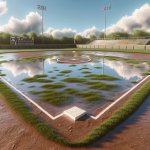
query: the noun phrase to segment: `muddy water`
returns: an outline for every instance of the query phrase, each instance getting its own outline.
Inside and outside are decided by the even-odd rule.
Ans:
[[[0,55],[0,60],[13,60],[0,64],[0,70],[5,74],[7,79],[13,83],[16,87],[22,91],[32,99],[35,101],[45,109],[54,115],[58,114],[67,109],[73,106],[78,106],[83,109],[91,113],[96,109],[100,107],[109,102],[109,100],[116,96],[116,95],[125,91],[133,86],[132,82],[140,80],[142,77],[142,73],[149,69],[149,66],[145,63],[141,63],[139,67],[135,66],[123,61],[109,60],[103,56],[117,56],[127,58],[132,57],[132,54],[95,52],[91,52],[89,51],[85,52],[59,51],[54,52],[41,52],[31,53],[27,52],[23,53],[18,53],[6,54]],[[76,96],[72,96],[69,101],[65,104],[61,106],[57,107],[49,104],[39,99],[39,95],[34,95],[30,94],[30,91],[41,91],[43,83],[26,83],[21,80],[28,77],[33,77],[36,75],[40,75],[44,74],[48,75],[48,80],[52,77],[57,77],[56,79],[52,79],[54,83],[55,82],[63,82],[67,88],[73,88],[80,91],[92,91],[105,97],[103,100],[93,103],[86,102],[84,99]],[[107,90],[102,90],[90,89],[87,85],[72,83],[68,83],[61,81],[65,78],[70,77],[78,78],[82,78],[92,81],[84,76],[88,75],[83,73],[84,71],[89,71],[93,74],[104,74],[113,76],[119,79],[114,81],[101,81],[110,84],[115,84],[120,88],[116,88],[109,91]],[[56,58],[61,57],[61,56],[65,57],[72,56],[73,58],[80,57],[92,57],[93,60],[94,61],[82,64],[77,64],[76,66],[72,67],[68,64],[57,63]],[[15,59],[22,58],[33,57],[37,57],[35,61],[30,60],[26,61],[15,61]],[[71,70],[72,72],[63,76],[59,76],[60,72],[65,70]],[[42,55],[46,55],[48,58],[39,59],[38,56]],[[57,89],[62,91],[65,89]],[[100,69],[94,68],[99,67]],[[82,69],[86,68],[85,70]]]

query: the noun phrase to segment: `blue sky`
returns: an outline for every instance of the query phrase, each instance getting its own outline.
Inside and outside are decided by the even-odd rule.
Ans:
[[[45,28],[51,27],[56,28],[72,28],[78,31],[82,31],[87,28],[94,26],[95,26],[99,29],[103,29],[104,27],[104,14],[101,10],[102,7],[106,4],[111,4],[112,8],[112,9],[108,14],[108,21],[107,25],[110,26],[110,25],[115,23],[122,17],[126,15],[131,15],[134,10],[144,4],[150,2],[150,0],[133,0],[135,1],[127,0],[23,0],[7,0],[8,10],[8,12],[4,15],[0,17],[0,25],[6,24],[11,16],[13,16],[20,19],[24,18],[28,13],[32,11],[35,12],[37,11],[36,6],[38,4],[46,5],[47,6],[47,10],[44,15],[45,19]]]
[[[135,1],[127,0],[23,0],[0,0],[0,32],[8,32],[14,34],[19,34],[33,32],[40,34],[41,32],[41,12],[37,9],[37,5],[41,4],[47,7],[47,11],[44,14],[44,33],[52,36],[56,38],[61,38],[65,36],[68,37],[72,37],[76,35],[80,35],[84,37],[98,36],[101,31],[104,31],[104,12],[102,10],[105,5],[111,5],[111,10],[107,14],[107,33],[120,32],[126,32],[131,33],[135,30],[138,29],[150,32],[150,0],[133,0]]]

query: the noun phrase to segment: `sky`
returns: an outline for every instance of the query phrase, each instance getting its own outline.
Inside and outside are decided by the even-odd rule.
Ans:
[[[39,4],[43,5],[47,7],[47,9],[44,13],[44,33],[50,34],[60,37],[64,34],[65,35],[71,36],[75,34],[79,34],[85,36],[90,36],[91,32],[96,35],[104,29],[104,11],[101,11],[105,5],[111,5],[111,10],[107,12],[107,28],[108,32],[118,31],[131,32],[135,28],[137,28],[149,31],[150,27],[150,0],[90,0],[0,0],[0,32],[20,33],[24,33],[29,32],[29,30],[39,33],[41,32],[41,12],[35,7]],[[142,19],[145,17],[145,20]],[[137,20],[140,19],[140,21]]]

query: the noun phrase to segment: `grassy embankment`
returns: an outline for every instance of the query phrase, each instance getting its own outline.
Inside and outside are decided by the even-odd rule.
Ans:
[[[150,54],[150,50],[134,49],[113,49],[109,48],[111,49],[107,48],[106,49],[104,48],[63,48],[61,49],[0,49],[0,53],[10,53],[25,52],[35,52],[50,51],[62,51],[60,50],[69,51],[95,51],[93,50],[98,51],[103,51],[114,52],[118,52],[133,53],[141,53]]]

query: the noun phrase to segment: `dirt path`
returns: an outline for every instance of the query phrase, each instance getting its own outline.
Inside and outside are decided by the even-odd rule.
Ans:
[[[150,145],[149,141],[150,137],[150,118],[149,120],[150,112],[150,96],[136,113],[132,116],[124,123],[116,129],[111,133],[102,139],[104,140],[99,141],[90,147],[86,148],[80,148],[80,150],[84,150],[84,149],[88,150],[92,149],[93,150],[137,150],[145,149],[143,150],[149,150]],[[53,142],[49,141],[36,132],[34,129],[22,121],[15,113],[11,111],[9,107],[5,104],[3,100],[0,100],[0,150],[71,150],[71,148],[67,148],[59,145]]]

